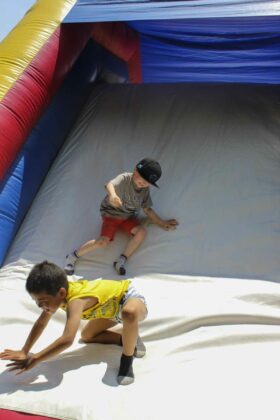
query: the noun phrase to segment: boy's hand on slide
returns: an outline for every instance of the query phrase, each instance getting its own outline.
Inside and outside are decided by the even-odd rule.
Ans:
[[[6,349],[4,351],[0,353],[0,359],[5,360],[9,360],[12,362],[7,364],[8,370],[11,371],[15,370],[19,370],[20,371],[16,374],[19,374],[32,368],[38,363],[34,356],[29,355],[29,357],[24,351],[20,350],[16,350]]]
[[[175,219],[171,219],[164,221],[164,222],[163,226],[162,226],[164,230],[173,230],[177,228],[175,227],[179,224],[177,220]]]
[[[38,362],[38,360],[33,356],[25,356],[27,357],[23,360],[15,360],[7,365],[9,367],[9,371],[18,370],[17,375],[29,370],[34,367]]]
[[[24,351],[20,350],[16,350],[6,349],[4,351],[0,353],[0,359],[5,360],[11,360],[15,361],[24,360],[26,359],[27,355]]]

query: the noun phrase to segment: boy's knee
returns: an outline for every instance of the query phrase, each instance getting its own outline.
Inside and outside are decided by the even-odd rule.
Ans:
[[[97,241],[98,245],[100,248],[104,248],[109,244],[110,240],[109,238],[105,237],[100,237]]]
[[[128,321],[134,321],[138,319],[138,314],[136,308],[130,307],[126,308],[124,307],[122,311],[122,319]]]

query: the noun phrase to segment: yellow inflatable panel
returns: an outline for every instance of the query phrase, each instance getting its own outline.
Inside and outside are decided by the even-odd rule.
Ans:
[[[1,102],[8,91],[21,75],[33,59],[60,24],[76,2],[76,0],[38,0],[30,10],[26,14],[16,27],[10,32],[0,45],[0,100]]]

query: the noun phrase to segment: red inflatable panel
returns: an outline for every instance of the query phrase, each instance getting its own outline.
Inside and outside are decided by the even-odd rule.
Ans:
[[[67,74],[80,54],[91,35],[93,24],[89,23],[84,25],[77,24],[60,26],[50,38],[14,85],[8,92],[0,104],[0,180],[2,180],[9,167],[16,157],[31,130],[54,95]]]
[[[0,420],[56,420],[54,419],[49,417],[34,415],[23,413],[18,412],[9,410],[0,409]]]
[[[122,60],[126,62],[128,67],[129,81],[132,83],[142,83],[140,56],[140,50],[138,34],[124,23],[120,22],[105,22],[103,23],[95,23],[92,33],[92,36],[95,41],[107,50]]]

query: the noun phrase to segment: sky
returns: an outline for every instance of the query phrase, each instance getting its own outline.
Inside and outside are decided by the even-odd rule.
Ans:
[[[33,4],[36,3],[36,0],[0,0],[0,43],[17,24]]]

